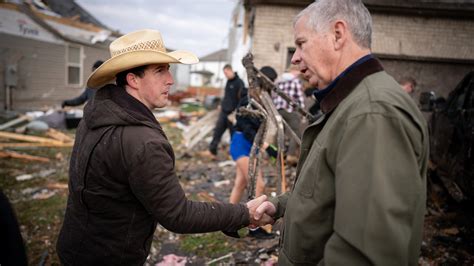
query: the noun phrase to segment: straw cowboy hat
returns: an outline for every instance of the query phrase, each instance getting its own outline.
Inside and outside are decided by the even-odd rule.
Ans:
[[[111,58],[105,62],[90,75],[87,82],[87,86],[91,88],[98,88],[115,79],[115,76],[119,73],[126,70],[145,65],[164,63],[172,63],[193,64],[199,62],[199,59],[192,53],[185,51],[179,51],[167,52],[163,41],[160,32],[155,30],[145,29],[127,34],[117,39],[110,44],[110,50]]]

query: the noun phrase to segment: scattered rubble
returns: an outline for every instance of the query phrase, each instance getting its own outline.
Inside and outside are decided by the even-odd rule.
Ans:
[[[20,220],[22,233],[29,248],[30,263],[58,264],[54,247],[65,206],[67,192],[67,169],[70,153],[64,151],[70,149],[74,140],[70,132],[51,128],[39,135],[21,134],[11,132],[29,121],[19,116],[4,122],[0,126],[18,119],[0,132],[0,152],[2,173],[7,185],[6,191],[14,205],[21,210]],[[160,114],[159,120],[170,139],[177,139],[173,146],[177,155],[176,168],[180,181],[187,196],[190,200],[227,202],[235,176],[235,163],[229,159],[226,143],[219,151],[218,161],[199,156],[199,152],[206,149],[215,121],[211,118],[217,113],[209,112],[205,115],[191,115],[182,120],[173,112]],[[261,240],[249,237],[238,239],[229,238],[220,232],[208,234],[182,235],[172,233],[159,225],[155,231],[152,249],[145,265],[183,265],[188,264],[205,265],[233,265],[242,264],[277,265],[279,252],[278,246],[281,224],[278,222],[269,229],[278,236],[268,240]],[[438,180],[430,180],[427,211],[419,265],[472,265],[474,261],[474,215],[469,203],[459,203],[451,199],[442,182]],[[266,195],[276,196],[280,183],[274,164],[263,159],[261,166],[266,184]],[[289,189],[296,176],[296,166],[287,164],[284,170]],[[46,158],[48,162],[3,156],[4,153]],[[36,213],[37,208],[41,208],[41,218],[31,224],[28,219],[33,219],[24,212]],[[19,148],[35,151],[33,155],[17,152]],[[50,152],[44,147],[65,148],[59,151]],[[31,167],[27,170],[16,165],[25,162]],[[56,218],[46,219],[53,212]],[[49,209],[51,203],[57,209]],[[40,226],[44,221],[47,225]]]

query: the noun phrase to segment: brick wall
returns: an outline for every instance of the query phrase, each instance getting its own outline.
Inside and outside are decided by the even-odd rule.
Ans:
[[[462,20],[457,20],[445,18],[434,18],[414,17],[383,14],[373,14],[373,42],[372,49],[376,53],[438,58],[461,59],[469,59],[474,60],[474,21]]]
[[[288,48],[294,48],[293,31],[293,17],[302,9],[297,7],[272,6],[266,5],[258,6],[257,5],[254,28],[254,37],[252,47],[252,52],[254,55],[254,62],[257,68],[267,65],[272,66],[280,75],[284,71],[287,58],[287,54]]]

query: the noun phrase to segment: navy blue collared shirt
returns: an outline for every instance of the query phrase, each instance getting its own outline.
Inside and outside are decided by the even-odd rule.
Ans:
[[[314,96],[315,96],[318,102],[321,102],[326,95],[334,88],[339,80],[357,66],[367,61],[373,57],[372,53],[362,57],[348,67],[340,74],[325,88],[321,90],[317,90],[314,92]]]

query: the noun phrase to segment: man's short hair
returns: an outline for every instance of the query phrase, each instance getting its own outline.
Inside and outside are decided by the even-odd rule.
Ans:
[[[224,65],[223,69],[228,69],[232,70],[233,69],[231,65],[229,64],[225,64],[227,65]]]
[[[261,68],[260,71],[261,72],[266,76],[272,81],[275,81],[278,75],[277,74],[273,67],[267,66],[265,66]]]
[[[143,77],[148,66],[149,65],[143,65],[145,66],[141,66],[137,67],[127,70],[121,72],[116,75],[116,85],[123,88],[128,84],[126,77],[128,73],[132,73],[140,77]]]
[[[416,80],[412,77],[408,76],[409,77],[404,77],[400,80],[399,84],[403,85],[408,83],[412,84],[414,90],[417,84]]]
[[[103,64],[103,61],[102,60],[98,60],[93,64],[93,68],[95,69],[99,67]]]
[[[328,31],[331,23],[337,20],[343,20],[346,22],[355,42],[362,48],[371,48],[372,23],[372,19],[369,12],[362,2],[361,0],[317,0],[300,12],[294,19],[294,25],[301,17],[308,17],[307,25],[317,32],[324,33]]]

